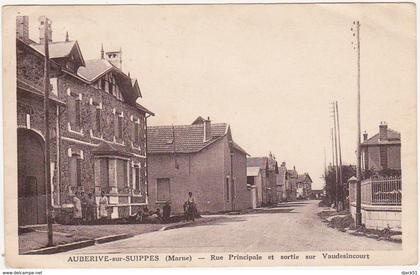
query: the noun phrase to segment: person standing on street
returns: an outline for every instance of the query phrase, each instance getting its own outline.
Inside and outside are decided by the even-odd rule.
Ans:
[[[74,218],[74,223],[78,225],[80,224],[83,216],[82,217],[82,212],[81,201],[78,196],[79,196],[79,194],[77,191],[73,198],[74,211],[73,220]]]
[[[108,214],[107,212],[108,200],[106,196],[105,195],[104,191],[101,192],[101,197],[99,201],[99,213],[100,219],[104,219],[107,218]]]

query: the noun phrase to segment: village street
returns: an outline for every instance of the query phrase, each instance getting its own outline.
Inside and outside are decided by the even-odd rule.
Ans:
[[[317,214],[323,209],[317,206],[319,201],[297,201],[281,204],[277,207],[262,210],[252,214],[236,215],[224,215],[214,222],[165,231],[159,231],[140,235],[127,239],[66,252],[68,254],[129,253],[177,253],[200,252],[247,252],[298,251],[369,250],[390,250],[401,249],[401,244],[384,241],[379,241],[363,237],[353,236],[328,227],[322,223]]]

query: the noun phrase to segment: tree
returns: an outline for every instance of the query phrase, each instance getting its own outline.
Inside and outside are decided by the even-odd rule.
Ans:
[[[336,167],[330,165],[327,169],[325,177],[325,181],[326,183],[325,188],[327,195],[327,201],[330,205],[331,204],[336,201],[337,191],[338,185],[336,181]],[[354,165],[342,165],[342,170],[343,176],[342,174],[343,184],[343,194],[344,198],[348,198],[348,181],[352,176],[356,176],[356,166]]]

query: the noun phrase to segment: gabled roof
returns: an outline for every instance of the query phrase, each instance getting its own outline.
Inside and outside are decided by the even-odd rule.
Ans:
[[[79,67],[77,74],[84,79],[91,83],[93,83],[110,71],[114,72],[115,77],[119,83],[121,90],[120,90],[126,102],[136,105],[136,100],[141,96],[141,92],[137,80],[131,78],[118,68],[109,61],[105,59],[94,59],[90,60],[87,60],[85,67]],[[141,108],[147,110],[147,113],[152,113],[143,107]]]
[[[204,129],[203,125],[196,125],[152,126],[148,127],[147,132],[147,140],[148,152],[149,154],[170,153],[191,153],[198,152],[205,148],[227,134],[229,126],[225,123],[218,123],[214,124],[211,124],[211,131],[212,137],[208,140],[204,142]]]
[[[374,145],[383,144],[401,144],[401,137],[400,133],[394,130],[388,128],[387,131],[387,140],[380,140],[379,137],[379,133],[378,133],[365,141],[360,145],[364,146]]]
[[[147,113],[153,116],[155,115],[154,113],[138,103],[136,103],[136,108],[145,113]]]
[[[297,182],[306,182],[304,181],[309,180],[309,182],[312,182],[312,180],[308,174],[306,173],[302,174],[299,174],[297,178]]]
[[[95,59],[91,60],[86,60],[85,63],[86,63],[85,67],[80,67],[77,72],[78,75],[91,82],[95,81],[96,80],[101,76],[113,69],[114,66],[108,61],[104,59]]]
[[[202,124],[207,121],[207,119],[206,121],[203,117],[199,116],[193,121],[192,125]]]
[[[235,142],[233,140],[233,148],[245,154],[245,155],[249,155],[244,149]]]
[[[298,176],[298,175],[297,171],[293,169],[294,170],[287,170],[287,175],[288,173],[289,177],[293,178],[297,178]]]
[[[86,65],[85,64],[80,48],[77,41],[60,41],[58,42],[49,42],[48,47],[49,45],[49,56],[51,59],[64,58],[69,56],[73,52],[71,51],[76,51],[76,55],[78,56],[81,67],[82,66]],[[44,54],[44,44],[34,43],[35,44],[30,44],[30,47],[34,48],[34,49],[42,54]]]

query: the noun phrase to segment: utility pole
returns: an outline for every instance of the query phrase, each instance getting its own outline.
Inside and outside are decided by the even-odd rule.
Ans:
[[[351,29],[353,35],[356,39],[356,46],[352,41],[353,47],[357,52],[357,121],[358,125],[357,140],[357,182],[356,203],[356,226],[362,226],[361,201],[361,181],[362,177],[361,172],[361,119],[360,112],[361,114],[360,105],[360,25],[359,21],[353,21],[353,25]]]
[[[336,210],[339,211],[338,202],[339,204],[340,198],[340,194],[339,177],[338,158],[337,138],[337,130],[336,115],[335,102],[330,103],[332,104],[333,110],[332,108],[334,123],[334,144],[335,158],[335,162],[336,170],[335,168],[336,176],[336,182],[335,180],[336,186],[336,199],[335,197]]]
[[[333,128],[330,128],[331,135],[331,139],[332,153],[332,167],[333,169],[335,165],[335,161],[334,146],[334,141]],[[333,188],[335,196],[334,200],[336,198],[337,194],[336,186],[334,185],[333,184]]]
[[[52,218],[51,191],[50,158],[50,140],[49,117],[49,104],[50,82],[50,75],[49,52],[49,29],[51,25],[51,21],[47,17],[43,16],[39,20],[43,21],[44,29],[44,118],[45,140],[44,156],[45,160],[45,188],[47,217],[48,233],[48,246],[52,246],[53,244]]]
[[[341,146],[341,140],[340,136],[341,136],[340,132],[339,115],[338,107],[338,103],[337,101],[335,102],[336,114],[337,125],[338,137],[338,142],[339,162],[339,172],[340,192],[340,196],[343,210],[345,208],[344,189],[343,180],[342,169],[342,165]]]

